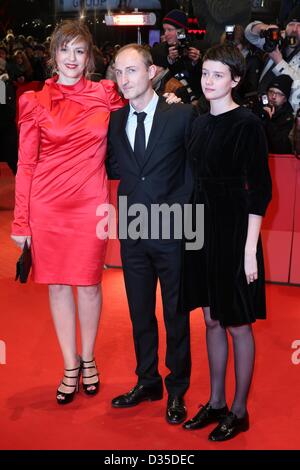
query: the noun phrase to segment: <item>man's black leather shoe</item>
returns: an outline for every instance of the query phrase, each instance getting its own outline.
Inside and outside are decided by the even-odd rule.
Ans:
[[[170,424],[180,424],[186,419],[187,413],[183,398],[178,396],[169,396],[167,404],[166,417],[167,422]]]
[[[163,395],[163,391],[162,386],[146,386],[137,384],[136,386],[132,388],[129,392],[122,395],[118,396],[112,400],[112,406],[116,408],[121,408],[137,406],[140,402],[150,400],[148,401],[153,401],[162,399]]]
[[[202,405],[200,410],[193,418],[187,421],[183,424],[183,428],[189,430],[193,430],[203,428],[211,423],[220,421],[221,419],[225,417],[228,412],[228,408],[226,404],[223,408],[213,409],[209,402],[205,406]]]
[[[241,432],[246,432],[249,428],[249,416],[247,412],[243,418],[238,418],[233,412],[229,412],[221,421],[217,427],[210,433],[208,439],[212,441],[224,441],[230,439],[234,437]]]

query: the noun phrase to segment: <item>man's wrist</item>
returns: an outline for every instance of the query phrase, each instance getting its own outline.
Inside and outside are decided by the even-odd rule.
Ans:
[[[273,69],[273,73],[278,76],[278,75],[286,73],[285,70],[285,66],[286,68],[287,62],[283,59],[281,59],[276,65]]]

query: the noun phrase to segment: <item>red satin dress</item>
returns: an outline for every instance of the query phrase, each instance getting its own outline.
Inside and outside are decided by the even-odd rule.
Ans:
[[[93,285],[101,281],[107,241],[99,238],[96,232],[101,217],[96,214],[99,205],[108,203],[108,187],[105,163],[110,112],[123,106],[123,102],[118,94],[112,81],[104,80],[98,83],[83,78],[74,85],[68,86],[57,84],[57,78],[48,79],[40,92],[29,91],[23,94],[19,99],[20,127],[18,172],[16,178],[16,199],[12,235],[32,235],[32,279],[39,283],[77,285]]]

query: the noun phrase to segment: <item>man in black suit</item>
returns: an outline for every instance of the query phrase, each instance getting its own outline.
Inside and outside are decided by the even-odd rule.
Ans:
[[[184,203],[188,203],[192,192],[192,178],[186,155],[186,146],[194,113],[190,105],[178,104],[169,105],[152,90],[151,80],[155,74],[155,70],[150,53],[141,46],[135,44],[125,46],[118,51],[115,60],[115,68],[118,85],[129,104],[123,108],[111,114],[109,134],[109,148],[107,164],[108,175],[112,179],[120,179],[118,194],[119,198],[119,236],[121,243],[121,252],[127,296],[130,310],[137,363],[136,372],[139,381],[129,392],[112,399],[112,407],[119,408],[134,406],[145,400],[160,400],[163,395],[163,384],[158,369],[158,331],[155,310],[157,281],[160,281],[162,295],[164,319],[167,335],[166,364],[170,371],[165,380],[168,396],[166,419],[171,424],[179,424],[186,418],[186,410],[183,397],[189,385],[190,373],[190,356],[189,313],[178,308],[182,262],[182,240],[176,238],[177,225],[170,228],[170,237],[164,238],[163,232],[166,222],[166,212],[161,228],[151,218],[151,211],[154,205],[165,204],[165,209],[175,204],[177,209],[182,209]],[[125,235],[124,230],[124,200],[128,209]],[[137,223],[132,217],[134,213],[140,213]]]

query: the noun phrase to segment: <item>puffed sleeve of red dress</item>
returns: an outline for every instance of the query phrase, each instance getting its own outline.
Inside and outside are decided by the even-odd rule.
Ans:
[[[101,83],[103,87],[106,94],[107,99],[107,103],[109,111],[114,111],[123,107],[124,107],[125,102],[120,96],[117,90],[117,86],[113,81],[109,80],[103,80],[99,83]]]
[[[119,109],[123,107],[127,102],[127,100],[121,98],[117,90],[117,86],[113,81],[109,80],[102,80],[101,82],[103,85],[107,95],[108,100],[108,104],[110,111],[114,111]],[[106,169],[109,179],[111,180],[120,178],[119,172],[118,165],[116,160],[112,154],[110,146],[108,142],[108,150],[106,162]]]
[[[14,220],[12,224],[12,235],[31,235],[29,224],[29,203],[31,186],[33,174],[38,160],[40,135],[37,119],[37,101],[35,92],[28,92],[21,95],[19,102],[19,144],[18,167],[16,178],[16,196],[15,201]]]

